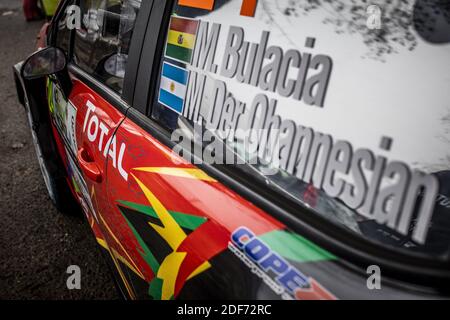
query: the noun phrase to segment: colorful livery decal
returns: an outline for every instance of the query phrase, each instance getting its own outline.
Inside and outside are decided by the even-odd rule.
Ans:
[[[202,246],[201,242],[211,230],[212,225],[207,223],[207,218],[178,212],[169,211],[143,182],[133,174],[131,174],[143,192],[150,205],[144,205],[126,201],[118,201],[118,206],[141,247],[139,251],[144,259],[151,268],[155,275],[149,284],[148,294],[153,298],[166,300],[175,298],[186,282],[211,267],[208,259],[226,248],[224,241],[210,241],[210,246],[204,249],[204,260],[193,254],[186,248],[198,247],[199,251]],[[136,171],[152,171],[152,168],[141,168]]]
[[[265,283],[284,299],[292,299],[292,297],[299,300],[309,300],[313,299],[322,300],[334,300],[337,298],[324,288],[315,280],[307,276],[290,264],[287,260],[277,253],[268,245],[259,238],[249,229],[245,227],[240,227],[233,232],[231,236],[231,241],[229,244],[229,249],[248,266],[252,269],[253,272],[262,278]],[[334,257],[320,248],[318,256],[323,255],[323,259]],[[268,275],[269,271],[274,277]]]
[[[247,248],[256,241],[265,245],[265,260],[266,269],[273,269],[283,275],[282,282],[278,284],[267,275],[261,276],[262,281],[285,299],[306,299],[310,298],[323,299],[334,299],[335,297],[326,290],[314,279],[308,278],[290,264],[286,259],[299,263],[335,260],[334,256],[302,237],[277,228],[274,224],[273,229],[262,233],[257,237],[248,228],[241,228],[232,234],[222,226],[204,216],[191,214],[170,210],[141,179],[138,175],[154,174],[184,179],[188,182],[202,181],[216,184],[217,182],[199,169],[193,168],[159,167],[142,167],[132,169],[130,174],[148,202],[144,204],[125,200],[117,200],[116,205],[138,243],[137,250],[154,275],[148,279],[138,268],[134,268],[129,259],[120,259],[125,266],[147,283],[147,293],[150,298],[167,300],[177,298],[186,284],[206,271],[223,266],[213,264],[213,260],[219,255],[231,261],[226,249],[228,248],[239,257],[236,251]],[[289,244],[289,248],[284,248],[282,243]],[[279,250],[276,254],[272,248]],[[241,234],[244,229],[246,234]],[[255,253],[250,249],[250,254]],[[229,241],[231,236],[233,243]],[[245,259],[241,259],[246,265]]]
[[[263,234],[258,237],[260,239],[270,246],[271,249],[279,254],[283,257],[292,261],[303,263],[308,262],[314,262],[334,260],[337,258],[327,251],[321,248],[300,235],[284,230],[274,230],[274,231]]]
[[[49,107],[50,112],[54,120],[56,126],[62,137],[63,137],[67,140],[68,146],[75,154],[77,151],[76,133],[75,124],[76,126],[77,108],[73,104],[65,98],[62,90],[51,80],[47,80],[47,96]]]

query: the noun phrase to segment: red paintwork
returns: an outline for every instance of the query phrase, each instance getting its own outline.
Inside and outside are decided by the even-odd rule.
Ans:
[[[87,102],[89,101],[96,106],[96,110],[92,112],[90,116],[96,115],[109,129],[109,134],[105,135],[103,139],[103,146],[107,142],[120,123],[125,117],[107,102],[82,82],[73,77],[73,88],[69,99],[77,109],[76,126],[76,135],[78,150],[83,149],[99,170],[98,174],[104,178],[105,171],[105,159],[103,155],[103,148],[99,151],[98,144],[98,139],[93,143],[88,140],[87,133],[88,128],[83,132],[84,123],[87,112]],[[106,188],[105,183],[94,181],[90,179],[85,174],[85,179],[90,193],[93,189],[97,197],[97,202],[103,204],[105,201]],[[100,211],[104,208],[100,207],[95,209]]]
[[[118,199],[145,204],[149,203],[132,177],[131,172],[148,187],[168,210],[187,213],[204,217],[209,220],[192,233],[178,248],[179,252],[189,252],[180,269],[175,290],[175,295],[179,292],[184,282],[191,272],[202,263],[215,256],[226,248],[230,239],[231,232],[243,225],[248,226],[257,234],[262,234],[273,230],[285,228],[282,224],[252,204],[218,182],[209,182],[193,179],[138,171],[133,168],[145,167],[196,168],[191,164],[185,161],[181,157],[172,154],[171,150],[138,126],[129,119],[125,119],[117,133],[117,141],[126,141],[127,149],[123,161],[123,167],[129,174],[128,182],[125,182],[118,172],[108,160],[107,169],[108,201],[110,205],[106,218],[113,227],[113,232],[120,235],[129,254],[139,265],[147,280],[151,279],[154,275],[142,259],[137,249],[139,245],[131,233],[115,203]]]
[[[174,297],[179,293],[187,279],[198,267],[226,249],[232,232],[242,225],[248,226],[257,234],[262,234],[273,230],[285,228],[282,224],[217,181],[209,181],[156,173],[143,172],[135,169],[142,167],[195,168],[192,164],[188,163],[130,120],[78,79],[73,78],[73,89],[69,99],[77,109],[76,126],[76,136],[78,151],[82,149],[88,164],[79,161],[80,157],[73,160],[79,164],[83,173],[89,192],[87,201],[91,201],[94,212],[85,212],[91,227],[99,242],[109,250],[113,258],[124,260],[137,271],[145,281],[150,282],[155,276],[149,265],[142,256],[141,246],[117,206],[118,199],[150,206],[151,205],[132,175],[134,175],[149,189],[167,210],[205,217],[207,221],[185,238],[176,251],[188,253],[179,268],[175,270],[176,280],[174,290]],[[115,131],[117,153],[122,143],[126,144],[122,165],[128,176],[127,182],[114,165],[111,156],[104,157],[104,147]],[[99,147],[99,134],[93,142],[89,140],[88,135],[90,119],[94,116],[98,118],[98,122],[106,125],[108,131]],[[60,136],[54,128],[55,138],[61,155],[65,164],[67,155]],[[95,111],[88,113],[87,101],[96,106]]]
[[[91,160],[86,150],[82,147],[78,149],[77,158],[80,166],[87,178],[95,182],[100,183],[101,183],[103,179],[101,170],[100,169],[96,162]]]

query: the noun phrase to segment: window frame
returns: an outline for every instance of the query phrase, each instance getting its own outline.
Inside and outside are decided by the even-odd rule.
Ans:
[[[263,184],[255,182],[253,177],[244,176],[242,171],[229,165],[212,165],[204,163],[197,166],[240,195],[285,224],[290,229],[307,237],[345,261],[357,266],[360,272],[365,273],[367,266],[375,263],[381,267],[386,277],[426,286],[431,286],[445,290],[449,290],[450,278],[450,260],[432,258],[424,253],[407,252],[399,248],[384,246],[347,230],[342,226],[336,225],[289,198],[280,194],[275,194]],[[175,0],[162,0],[157,2],[152,10],[142,50],[136,85],[133,107],[126,116],[169,148],[176,144],[170,140],[170,132],[150,116],[157,91],[156,85],[163,56],[163,50],[168,28],[170,17]],[[140,111],[142,104],[149,104],[145,115]]]
[[[56,41],[58,30],[58,24],[60,20],[65,13],[65,11],[70,2],[72,1],[77,5],[79,0],[66,0],[59,5],[55,15],[53,17],[50,23],[49,34],[48,32],[47,41],[47,45],[50,46],[56,46]],[[72,39],[73,31],[74,30],[70,31],[69,42],[69,48],[68,57],[66,58],[70,58],[72,49]]]

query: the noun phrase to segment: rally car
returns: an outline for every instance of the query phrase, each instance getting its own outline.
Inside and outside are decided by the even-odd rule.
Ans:
[[[450,293],[450,108],[450,37],[450,10],[447,2],[411,0],[368,6],[365,1],[341,1],[171,0],[62,0],[52,21],[41,29],[36,53],[13,67],[19,100],[25,107],[44,180],[51,199],[61,213],[83,212],[97,241],[112,266],[123,297],[133,299],[409,299],[448,298]]]

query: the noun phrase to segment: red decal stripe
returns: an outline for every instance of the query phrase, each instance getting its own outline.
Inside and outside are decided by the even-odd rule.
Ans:
[[[229,233],[227,233],[225,229],[218,228],[215,222],[207,221],[189,235],[176,251],[181,252],[186,252],[188,253],[183,262],[180,268],[176,282],[174,294],[176,298],[188,277],[193,271],[203,263],[211,259],[226,249],[229,241]]]

